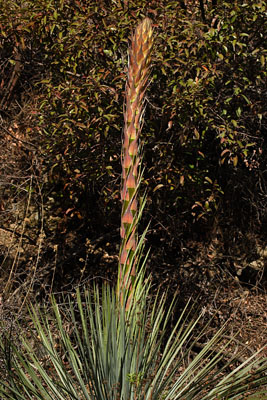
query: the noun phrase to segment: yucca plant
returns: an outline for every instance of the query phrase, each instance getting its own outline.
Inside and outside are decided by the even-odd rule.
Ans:
[[[122,242],[120,254],[118,284],[116,290],[105,284],[101,290],[96,287],[77,290],[76,297],[67,297],[60,307],[52,296],[51,307],[29,307],[30,327],[26,332],[18,322],[14,327],[20,334],[20,343],[15,343],[11,332],[2,334],[0,341],[1,357],[6,369],[0,372],[0,394],[2,399],[18,400],[182,400],[238,399],[249,398],[250,391],[266,384],[267,359],[257,359],[259,352],[230,372],[226,372],[232,365],[232,360],[224,361],[227,344],[222,342],[223,328],[192,358],[194,348],[199,339],[194,334],[194,328],[202,317],[201,313],[196,314],[188,303],[171,330],[171,320],[175,315],[175,300],[170,305],[166,301],[166,296],[151,296],[149,280],[144,279],[146,256],[141,262],[145,233],[137,240],[137,225],[142,213],[144,202],[137,208],[137,193],[140,183],[138,139],[142,122],[144,91],[147,83],[152,41],[151,22],[147,18],[137,27],[130,52],[126,102],[124,138],[122,154],[123,175],[122,198],[123,205],[121,231]]]
[[[193,316],[188,303],[173,329],[167,336],[174,303],[167,307],[166,296],[154,298],[148,302],[149,284],[137,302],[133,302],[129,310],[125,309],[126,303],[118,310],[116,293],[108,285],[104,285],[101,292],[96,287],[92,290],[77,291],[75,302],[71,296],[66,299],[64,306],[59,307],[52,297],[52,309],[35,310],[32,306],[30,314],[33,325],[30,332],[22,333],[20,348],[14,344],[11,337],[1,341],[1,348],[11,357],[6,357],[6,377],[1,379],[0,394],[2,399],[19,400],[117,400],[202,399],[227,399],[242,398],[254,388],[265,383],[266,361],[262,360],[262,365],[255,373],[250,372],[256,362],[256,355],[228,374],[224,373],[232,361],[222,363],[227,344],[220,344],[222,331],[221,329],[187,366],[184,361],[190,356],[198,337],[193,337],[194,328],[202,315]]]

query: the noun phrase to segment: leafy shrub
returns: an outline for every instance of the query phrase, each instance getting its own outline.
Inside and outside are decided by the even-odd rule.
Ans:
[[[1,30],[1,54],[4,60],[1,92],[6,94],[15,63],[14,54],[18,53],[23,65],[13,91],[18,100],[30,85],[35,84],[35,125],[32,130],[42,149],[42,173],[45,178],[44,193],[46,205],[59,221],[57,228],[59,232],[86,226],[97,234],[104,229],[111,230],[119,214],[120,148],[124,78],[127,61],[125,56],[130,30],[139,18],[147,15],[152,18],[157,35],[155,45],[153,75],[148,95],[147,116],[142,135],[147,150],[144,161],[147,171],[148,205],[153,196],[147,217],[153,216],[152,227],[165,226],[169,236],[166,242],[171,245],[173,238],[183,235],[186,239],[196,232],[203,236],[216,231],[216,225],[221,227],[227,240],[229,229],[246,231],[249,219],[251,232],[260,233],[265,214],[264,183],[266,112],[266,61],[264,21],[266,12],[266,2],[261,0],[237,3],[219,1],[217,5],[205,7],[205,22],[198,3],[179,4],[169,0],[147,2],[139,1],[118,2],[94,1],[46,1],[38,0],[25,3],[2,1]],[[47,223],[47,230],[53,233],[55,228]]]

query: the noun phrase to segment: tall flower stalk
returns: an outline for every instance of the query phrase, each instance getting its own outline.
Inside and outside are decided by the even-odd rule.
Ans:
[[[122,183],[121,198],[122,204],[121,227],[120,233],[121,237],[121,242],[119,263],[118,290],[121,295],[123,291],[130,297],[132,287],[136,274],[136,266],[137,234],[138,212],[138,201],[137,196],[141,178],[141,174],[139,169],[140,159],[139,138],[142,126],[142,119],[144,111],[144,97],[148,82],[150,65],[151,65],[151,53],[153,42],[152,36],[153,32],[151,22],[149,18],[145,18],[137,27],[132,38],[132,42],[129,51],[128,73],[126,87],[126,106],[124,112],[124,133],[122,147]]]

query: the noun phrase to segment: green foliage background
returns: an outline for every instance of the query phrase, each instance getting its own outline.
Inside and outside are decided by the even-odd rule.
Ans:
[[[204,21],[199,2],[156,1],[48,0],[1,0],[0,39],[1,74],[0,97],[5,98],[10,91],[10,100],[2,103],[1,115],[4,119],[18,113],[18,106],[30,101],[30,123],[27,127],[28,138],[39,147],[39,173],[42,178],[42,190],[46,211],[44,225],[50,236],[71,231],[83,231],[85,236],[95,238],[101,234],[118,228],[120,209],[120,157],[127,50],[132,30],[141,18],[148,16],[153,20],[155,32],[152,74],[147,96],[147,104],[143,132],[145,173],[143,186],[148,190],[148,210],[144,218],[144,224],[152,218],[148,239],[153,247],[171,258],[183,243],[192,239],[209,240],[218,236],[226,250],[239,234],[264,235],[264,224],[266,220],[266,33],[266,1],[206,1]],[[18,53],[22,64],[18,80],[11,93],[10,84]],[[52,226],[48,221],[52,214],[58,223]]]

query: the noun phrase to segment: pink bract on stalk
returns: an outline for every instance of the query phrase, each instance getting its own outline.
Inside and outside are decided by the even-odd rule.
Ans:
[[[136,273],[134,255],[137,245],[137,194],[141,176],[138,168],[140,160],[139,153],[139,137],[142,125],[142,120],[144,109],[144,95],[147,87],[149,75],[149,70],[151,62],[151,53],[153,42],[152,36],[153,32],[151,22],[149,18],[145,18],[137,27],[132,38],[132,42],[129,51],[128,73],[126,87],[126,107],[124,113],[124,135],[122,147],[122,186],[121,195],[122,205],[121,228],[121,245],[119,267],[119,292],[123,289],[130,295],[131,285]]]

